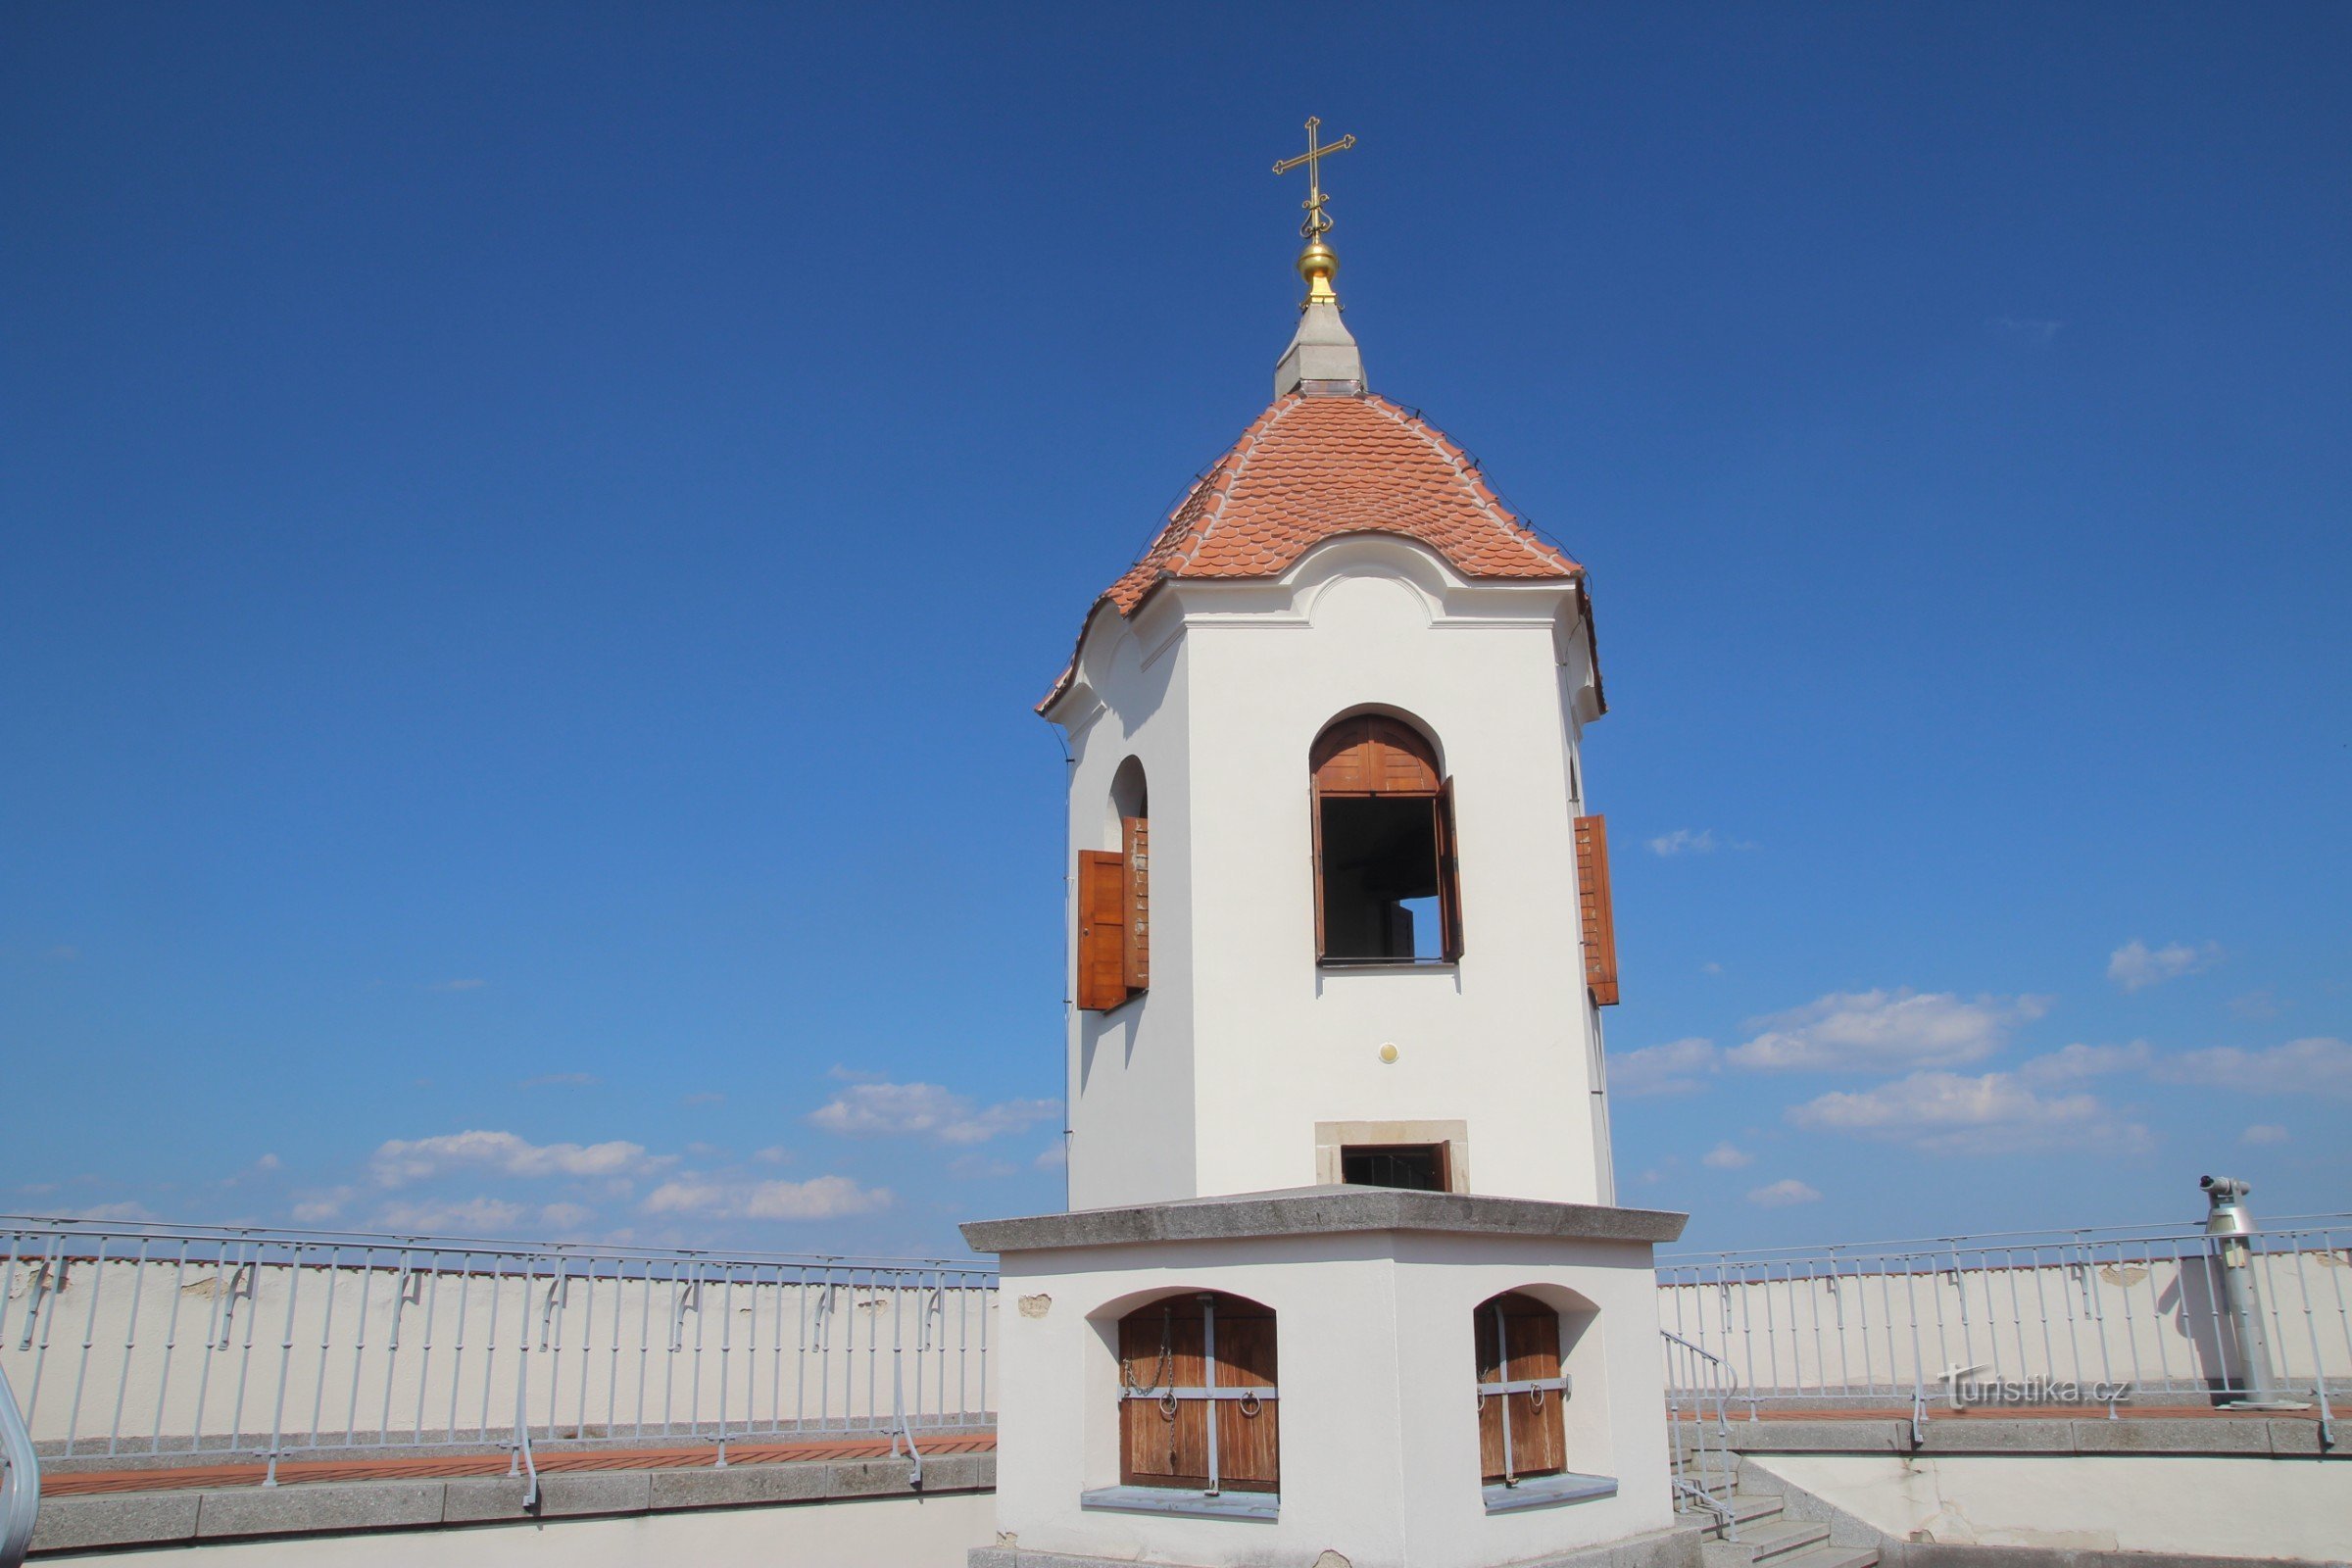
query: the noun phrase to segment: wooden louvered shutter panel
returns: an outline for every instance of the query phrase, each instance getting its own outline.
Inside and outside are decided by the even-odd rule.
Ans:
[[[1077,971],[1077,1002],[1082,1010],[1106,1010],[1126,1001],[1125,967],[1126,895],[1125,858],[1117,853],[1088,851],[1079,854]]]
[[[1440,915],[1442,924],[1443,956],[1449,961],[1458,960],[1464,954],[1463,926],[1459,878],[1459,861],[1454,809],[1453,781],[1448,777],[1442,782],[1435,797],[1436,834],[1438,848]]]
[[[1141,817],[1122,818],[1126,886],[1124,892],[1126,915],[1123,956],[1123,984],[1130,995],[1149,989],[1149,820]]]
[[[1590,994],[1596,1005],[1613,1005],[1620,1001],[1604,817],[1597,815],[1577,817],[1574,824],[1586,978]]]

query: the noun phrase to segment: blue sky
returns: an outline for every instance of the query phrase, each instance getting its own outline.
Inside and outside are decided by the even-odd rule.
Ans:
[[[2352,1207],[2352,14],[2340,7],[1899,6],[1237,9],[17,6],[0,21],[0,1207],[844,1250],[951,1250],[954,1220],[1058,1204],[1060,751],[1031,712],[1088,604],[1260,405],[1293,318],[1296,191],[1266,173],[1310,112],[1362,144],[1330,167],[1344,292],[1376,390],[1424,409],[1592,571],[1612,713],[1587,737],[1591,796],[1611,818],[1626,1003],[1608,1016],[1626,1200],[1691,1209],[1693,1243],[1735,1245],[2194,1216],[2201,1169],[2250,1176],[2265,1213]]]

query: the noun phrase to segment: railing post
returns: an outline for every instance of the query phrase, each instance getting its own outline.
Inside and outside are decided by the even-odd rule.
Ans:
[[[0,1370],[0,1568],[21,1568],[30,1544],[37,1521],[40,1488],[40,1466],[36,1450],[4,1370]]]

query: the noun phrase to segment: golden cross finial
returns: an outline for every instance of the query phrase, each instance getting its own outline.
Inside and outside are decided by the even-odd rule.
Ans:
[[[1307,150],[1304,154],[1278,162],[1272,168],[1276,175],[1285,174],[1302,166],[1307,168],[1310,178],[1309,196],[1303,204],[1308,216],[1300,230],[1302,236],[1312,245],[1331,229],[1332,223],[1325,211],[1326,198],[1320,183],[1319,162],[1322,158],[1350,149],[1357,140],[1351,133],[1327,146],[1318,145],[1319,117],[1310,117],[1304,123],[1307,139]]]
[[[1310,288],[1306,305],[1321,303],[1337,306],[1338,302],[1330,282],[1338,268],[1337,256],[1322,238],[1333,226],[1325,209],[1326,198],[1320,183],[1320,160],[1355,146],[1356,138],[1350,133],[1328,145],[1318,144],[1319,118],[1311,117],[1305,122],[1307,152],[1276,163],[1272,172],[1279,176],[1304,165],[1309,173],[1309,194],[1303,205],[1307,216],[1299,230],[1307,242],[1296,265]]]

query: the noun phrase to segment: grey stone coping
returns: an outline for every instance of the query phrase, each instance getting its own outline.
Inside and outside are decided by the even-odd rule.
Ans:
[[[1212,1495],[1204,1492],[1131,1486],[1118,1486],[1089,1490],[1080,1494],[1081,1508],[1208,1518],[1270,1521],[1278,1519],[1280,1499],[1278,1494],[1258,1492],[1223,1492]]]
[[[1620,1486],[1615,1477],[1564,1472],[1554,1475],[1521,1480],[1515,1485],[1490,1484],[1482,1488],[1485,1512],[1494,1514],[1556,1506],[1616,1495]]]
[[[1679,1525],[1670,1529],[1643,1533],[1603,1544],[1513,1563],[1511,1568],[1704,1568],[1702,1529],[1696,1525]],[[1090,1555],[1038,1551],[1012,1544],[971,1548],[966,1554],[966,1568],[1138,1568],[1139,1558],[1106,1558]],[[1181,1568],[1154,1560],[1158,1568]]]
[[[1725,1447],[1736,1453],[1830,1453],[2117,1455],[2145,1454],[2352,1459],[2352,1446],[2323,1446],[2319,1424],[2314,1420],[2242,1416],[2047,1419],[1935,1419],[1932,1412],[1917,1445],[1905,1419],[1731,1421],[1729,1437],[1718,1437],[1710,1424],[1682,1422],[1677,1436],[1693,1455],[1702,1446],[1695,1427],[1705,1425],[1705,1447]]]
[[[399,1530],[421,1530],[567,1518],[607,1517],[717,1507],[754,1507],[917,1494],[909,1460],[855,1459],[632,1471],[562,1471],[543,1474],[538,1507],[523,1511],[524,1481],[507,1477],[294,1483],[278,1486],[69,1495],[42,1499],[31,1548],[34,1555],[97,1549]],[[921,1495],[989,1491],[996,1485],[994,1453],[933,1455],[924,1459]]]
[[[985,1253],[1170,1242],[1211,1241],[1388,1231],[1496,1235],[1548,1239],[1664,1243],[1679,1239],[1689,1216],[1682,1213],[1484,1196],[1347,1186],[1321,1186],[971,1223],[959,1227],[968,1245]]]

